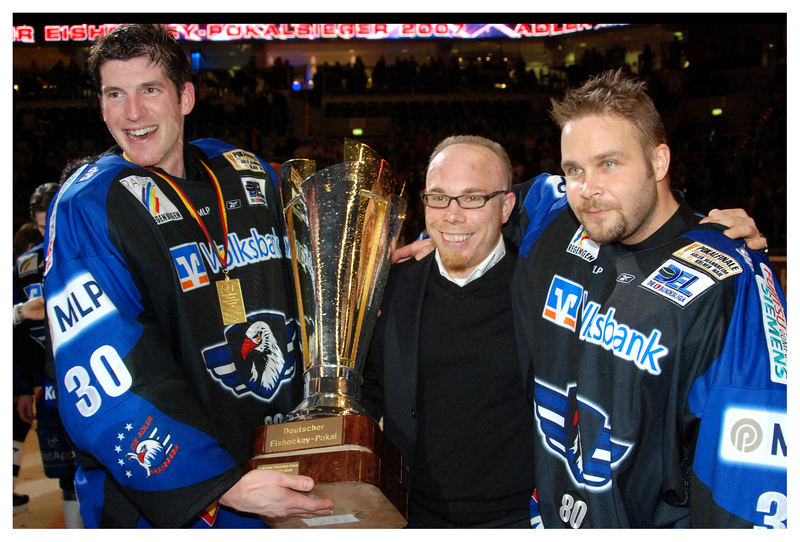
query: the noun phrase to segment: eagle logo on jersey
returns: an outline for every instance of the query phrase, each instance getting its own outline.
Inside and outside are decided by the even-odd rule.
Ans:
[[[241,351],[242,359],[250,363],[250,384],[256,386],[261,390],[265,391],[274,387],[278,382],[285,363],[279,347],[269,326],[263,322],[258,321],[252,324],[245,333]]]
[[[575,484],[591,491],[604,491],[610,489],[612,470],[624,459],[633,445],[613,438],[609,417],[599,407],[578,395],[576,384],[569,384],[564,392],[537,379],[535,379],[535,407],[539,430],[545,444],[549,451],[563,460]]]
[[[225,331],[226,341],[203,349],[202,353],[208,369],[213,377],[237,396],[249,394],[268,402],[274,398],[282,385],[291,380],[295,372],[293,346],[296,334],[295,324],[291,321],[287,322],[283,313],[258,312],[249,314],[247,322],[229,326]],[[286,345],[287,351],[285,355],[281,347],[281,341]]]
[[[151,476],[151,469],[162,464],[172,449],[173,445],[169,443],[170,435],[167,434],[163,442],[155,438],[148,438],[141,441],[137,444],[135,452],[131,452],[127,453],[127,458],[137,462],[140,466],[146,470],[146,477]],[[157,432],[157,427],[153,433]]]
[[[163,471],[168,467],[178,452],[179,446],[172,442],[172,435],[168,432],[160,432],[152,416],[148,416],[139,430],[135,430],[132,423],[125,424],[124,429],[116,434],[116,439],[119,443],[113,448],[118,457],[117,462],[126,478],[131,480],[135,475],[135,471],[128,468],[131,463],[138,465],[145,471],[145,478]],[[133,450],[128,453],[124,450]]]

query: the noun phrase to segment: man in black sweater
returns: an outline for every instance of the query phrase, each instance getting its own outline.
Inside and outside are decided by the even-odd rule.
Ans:
[[[533,425],[527,364],[522,363],[517,355],[509,282],[515,256],[502,237],[502,226],[508,219],[515,205],[509,159],[500,144],[478,136],[453,136],[442,141],[431,154],[422,201],[425,205],[426,228],[437,250],[420,261],[409,261],[392,268],[365,370],[364,403],[372,416],[383,419],[386,435],[401,449],[404,457],[404,483],[409,492],[409,528],[478,527],[529,527],[529,501],[533,487],[532,457]]]

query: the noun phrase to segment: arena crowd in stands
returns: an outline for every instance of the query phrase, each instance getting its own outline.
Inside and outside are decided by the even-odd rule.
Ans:
[[[350,64],[319,65],[311,89],[292,90],[294,69],[279,57],[268,67],[258,67],[254,60],[236,70],[201,70],[195,74],[199,100],[186,126],[188,139],[210,135],[250,149],[277,164],[294,157],[311,157],[321,168],[341,160],[342,137],[329,137],[312,126],[308,133],[293,128],[291,115],[315,112],[316,117],[379,116],[391,118],[390,131],[364,141],[375,147],[406,182],[410,202],[416,205],[431,147],[445,136],[457,133],[474,133],[499,141],[509,150],[517,182],[545,171],[559,173],[559,131],[547,115],[548,98],[607,68],[623,68],[647,80],[652,95],[665,120],[672,150],[672,186],[684,191],[692,207],[706,212],[713,207],[745,207],[769,239],[771,253],[786,247],[786,51],[777,50],[777,59],[763,60],[766,44],[753,37],[731,37],[728,43],[719,43],[719,32],[712,38],[696,33],[667,47],[645,47],[634,66],[625,64],[625,49],[617,44],[604,52],[592,47],[574,65],[538,73],[525,69],[525,58],[459,61],[452,57],[416,59],[412,56],[382,59],[368,67],[358,58]],[[26,219],[28,198],[35,185],[55,179],[68,161],[103,151],[113,144],[103,123],[84,67],[74,62],[44,70],[34,65],[14,72],[15,94],[13,137],[14,230]],[[407,239],[421,231],[421,209],[412,210],[404,231]],[[718,102],[725,112],[720,119],[695,114]],[[667,51],[658,59],[654,50]]]

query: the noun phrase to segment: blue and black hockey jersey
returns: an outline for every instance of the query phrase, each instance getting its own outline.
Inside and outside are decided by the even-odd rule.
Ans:
[[[296,363],[295,302],[290,279],[280,198],[273,169],[253,154],[213,140],[199,140],[185,146],[186,179],[173,179],[203,220],[215,245],[224,246],[223,224],[217,194],[203,163],[218,178],[226,221],[229,276],[240,280],[247,319],[246,323],[223,326],[215,283],[223,278],[221,260],[175,190],[156,173],[129,163],[115,149],[76,173],[65,184],[51,206],[46,243],[45,293],[57,375],[59,410],[78,455],[80,466],[76,484],[85,526],[117,527],[262,526],[260,521],[216,506],[216,500],[242,476],[241,466],[252,454],[253,430],[271,418],[279,418],[299,403],[300,379]]]

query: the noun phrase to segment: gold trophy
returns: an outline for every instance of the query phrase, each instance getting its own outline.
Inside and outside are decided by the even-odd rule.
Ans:
[[[312,493],[335,501],[332,516],[309,518],[294,517],[268,521],[272,527],[298,528],[319,527],[359,528],[398,528],[406,525],[407,497],[401,478],[402,463],[400,454],[360,404],[363,367],[390,265],[390,250],[397,240],[406,209],[401,187],[388,165],[371,147],[346,138],[343,162],[317,171],[313,160],[293,159],[280,166],[283,197],[299,311],[299,320],[304,359],[304,399],[283,423],[263,426],[256,431],[254,454],[247,467],[275,469],[311,476],[317,483]]]

